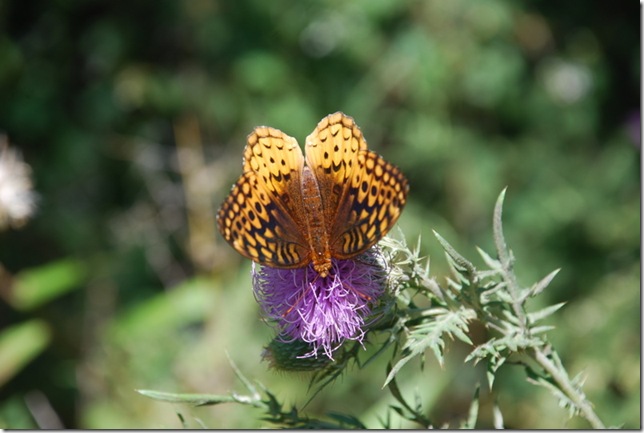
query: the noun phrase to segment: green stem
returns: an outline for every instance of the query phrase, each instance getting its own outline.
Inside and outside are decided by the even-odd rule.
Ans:
[[[504,238],[502,224],[502,207],[506,190],[504,189],[498,198],[494,209],[493,224],[494,239],[505,282],[512,299],[512,307],[525,338],[530,338],[531,330],[524,308],[525,298],[521,296],[521,291],[513,271],[513,258],[508,248]],[[582,393],[573,386],[564,368],[558,366],[539,348],[534,348],[534,359],[552,378],[558,387],[572,402],[595,429],[602,429],[606,428]]]
[[[563,393],[573,402],[583,415],[589,422],[594,429],[606,429],[606,427],[593,410],[591,404],[586,400],[585,396],[578,391],[571,383],[565,371],[561,371],[548,357],[541,349],[534,349],[534,358],[539,365],[550,375]]]

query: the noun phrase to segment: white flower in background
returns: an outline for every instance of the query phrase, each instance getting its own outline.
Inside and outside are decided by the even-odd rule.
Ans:
[[[0,231],[10,227],[18,227],[24,224],[31,216],[34,212],[36,207],[37,194],[32,190],[31,167],[23,161],[21,154],[16,150],[9,147],[7,137],[0,135]]]
[[[567,105],[572,104],[582,99],[592,90],[593,84],[593,76],[589,67],[581,63],[562,59],[548,59],[543,62],[541,73],[541,79],[547,92],[553,100]]]

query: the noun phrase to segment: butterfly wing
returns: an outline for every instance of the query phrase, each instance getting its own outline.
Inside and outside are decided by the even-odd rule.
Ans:
[[[300,180],[304,159],[302,152],[295,139],[274,128],[258,127],[249,136],[244,155],[243,173],[220,208],[218,215],[218,228],[225,240],[231,244],[239,253],[252,260],[272,267],[292,268],[305,265],[310,259],[306,241],[302,232],[302,204]]]
[[[319,186],[325,210],[325,219],[330,237],[330,245],[332,256],[341,259],[350,258],[368,249],[381,239],[396,222],[406,202],[408,183],[401,171],[375,153],[368,150],[366,142],[360,130],[352,118],[338,112],[325,117],[306,139],[306,162],[314,172]]]

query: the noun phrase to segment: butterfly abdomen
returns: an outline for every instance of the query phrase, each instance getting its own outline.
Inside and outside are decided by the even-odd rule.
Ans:
[[[329,236],[326,230],[323,203],[318,184],[311,170],[308,166],[304,166],[301,179],[302,191],[302,202],[305,214],[304,218],[306,222],[309,244],[311,247],[311,259],[315,269],[322,277],[326,276],[331,267],[331,256],[329,246]]]

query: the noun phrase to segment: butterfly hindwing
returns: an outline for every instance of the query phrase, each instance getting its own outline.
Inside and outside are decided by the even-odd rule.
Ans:
[[[340,205],[340,209],[348,209],[345,225],[337,229],[337,236],[332,246],[332,251],[335,257],[343,259],[348,258],[363,252],[379,241],[393,226],[399,217],[406,202],[408,187],[407,181],[399,169],[386,161],[374,152],[366,151],[359,156],[358,163],[360,170],[356,171],[352,179],[349,193]]]

